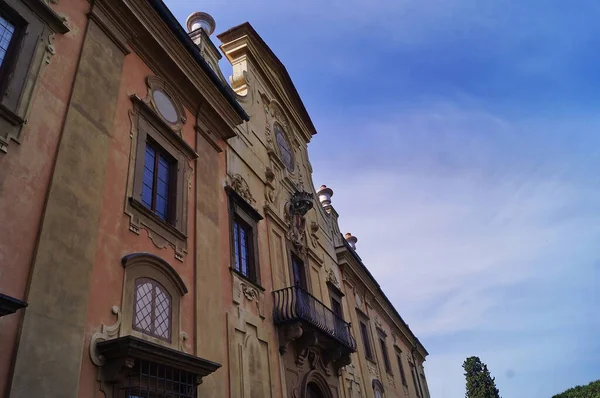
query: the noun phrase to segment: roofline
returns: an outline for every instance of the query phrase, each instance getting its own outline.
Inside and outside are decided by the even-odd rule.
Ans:
[[[169,9],[162,0],[148,0],[148,1],[185,48],[191,54],[218,89],[225,97],[240,117],[246,121],[250,120],[249,116],[238,102],[232,89],[227,84],[222,81],[203,58],[195,44]]]
[[[291,89],[293,98],[300,106],[301,115],[310,131],[312,136],[318,134],[308,112],[305,107],[303,102],[285,66],[284,65],[256,31],[248,21],[241,24],[231,28],[217,35],[220,40],[222,36],[230,34],[238,30],[247,29],[250,33],[268,53],[272,59],[281,70]]]
[[[357,262],[362,268],[377,288],[378,293],[383,297],[386,302],[392,309],[395,315],[399,318],[402,323],[407,329],[411,335],[414,340],[414,343],[418,344],[422,348],[425,353],[425,357],[430,354],[428,352],[420,341],[415,335],[391,302],[381,288],[379,284],[362,261],[362,260],[355,251],[355,250],[351,248],[346,239],[342,237],[342,241],[345,247],[351,254]]]

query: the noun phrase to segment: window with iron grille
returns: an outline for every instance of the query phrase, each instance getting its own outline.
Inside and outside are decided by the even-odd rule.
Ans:
[[[160,397],[177,398],[195,398],[197,386],[196,382],[197,378],[194,374],[163,365],[147,361],[137,360],[133,368],[127,375],[126,379],[118,386],[114,396],[120,398],[156,398]]]
[[[174,171],[176,164],[175,160],[154,142],[149,139],[146,145],[141,199],[144,206],[145,206],[161,219],[166,222],[173,223],[174,207],[174,191],[176,175]]]
[[[172,301],[171,297],[167,291],[161,284],[154,280],[149,278],[138,278],[135,282],[135,304],[133,320],[133,329],[143,333],[160,339],[169,342],[171,341],[171,325]]]

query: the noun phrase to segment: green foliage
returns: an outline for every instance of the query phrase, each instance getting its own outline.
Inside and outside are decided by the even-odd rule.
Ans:
[[[600,379],[589,384],[584,386],[577,386],[567,390],[560,394],[553,396],[553,398],[600,398]]]
[[[463,365],[465,371],[466,383],[466,398],[500,398],[499,391],[496,387],[495,383],[495,379],[491,376],[486,364],[482,363],[478,357],[473,356],[466,359]]]

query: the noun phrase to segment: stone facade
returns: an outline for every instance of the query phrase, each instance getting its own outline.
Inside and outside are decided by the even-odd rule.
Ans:
[[[227,397],[379,397],[429,397],[422,366],[427,353],[379,288],[356,252],[353,237],[342,237],[328,188],[314,189],[307,147],[316,130],[283,65],[248,23],[219,34],[222,52],[233,65],[233,75],[227,82],[217,67],[221,54],[209,39],[215,22],[203,12],[191,16],[184,31],[161,0],[8,0],[0,8],[0,16],[15,22],[14,51],[0,66],[0,88],[22,88],[15,106],[8,99],[0,103],[0,126],[11,125],[0,132],[0,396],[113,397],[148,395],[149,384],[131,386],[148,376],[177,379],[176,393],[218,398]],[[148,166],[150,157],[168,163],[168,212],[160,214],[157,184],[160,164]],[[367,329],[368,353],[362,335],[361,322]],[[147,182],[146,170],[153,169],[152,182]],[[147,203],[147,186],[153,201]]]

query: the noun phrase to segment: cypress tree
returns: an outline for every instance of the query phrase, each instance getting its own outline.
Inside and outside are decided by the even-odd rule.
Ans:
[[[496,387],[495,382],[495,378],[491,377],[490,373],[487,367],[478,357],[473,356],[466,359],[463,365],[465,371],[466,383],[466,398],[500,398],[499,391]]]

